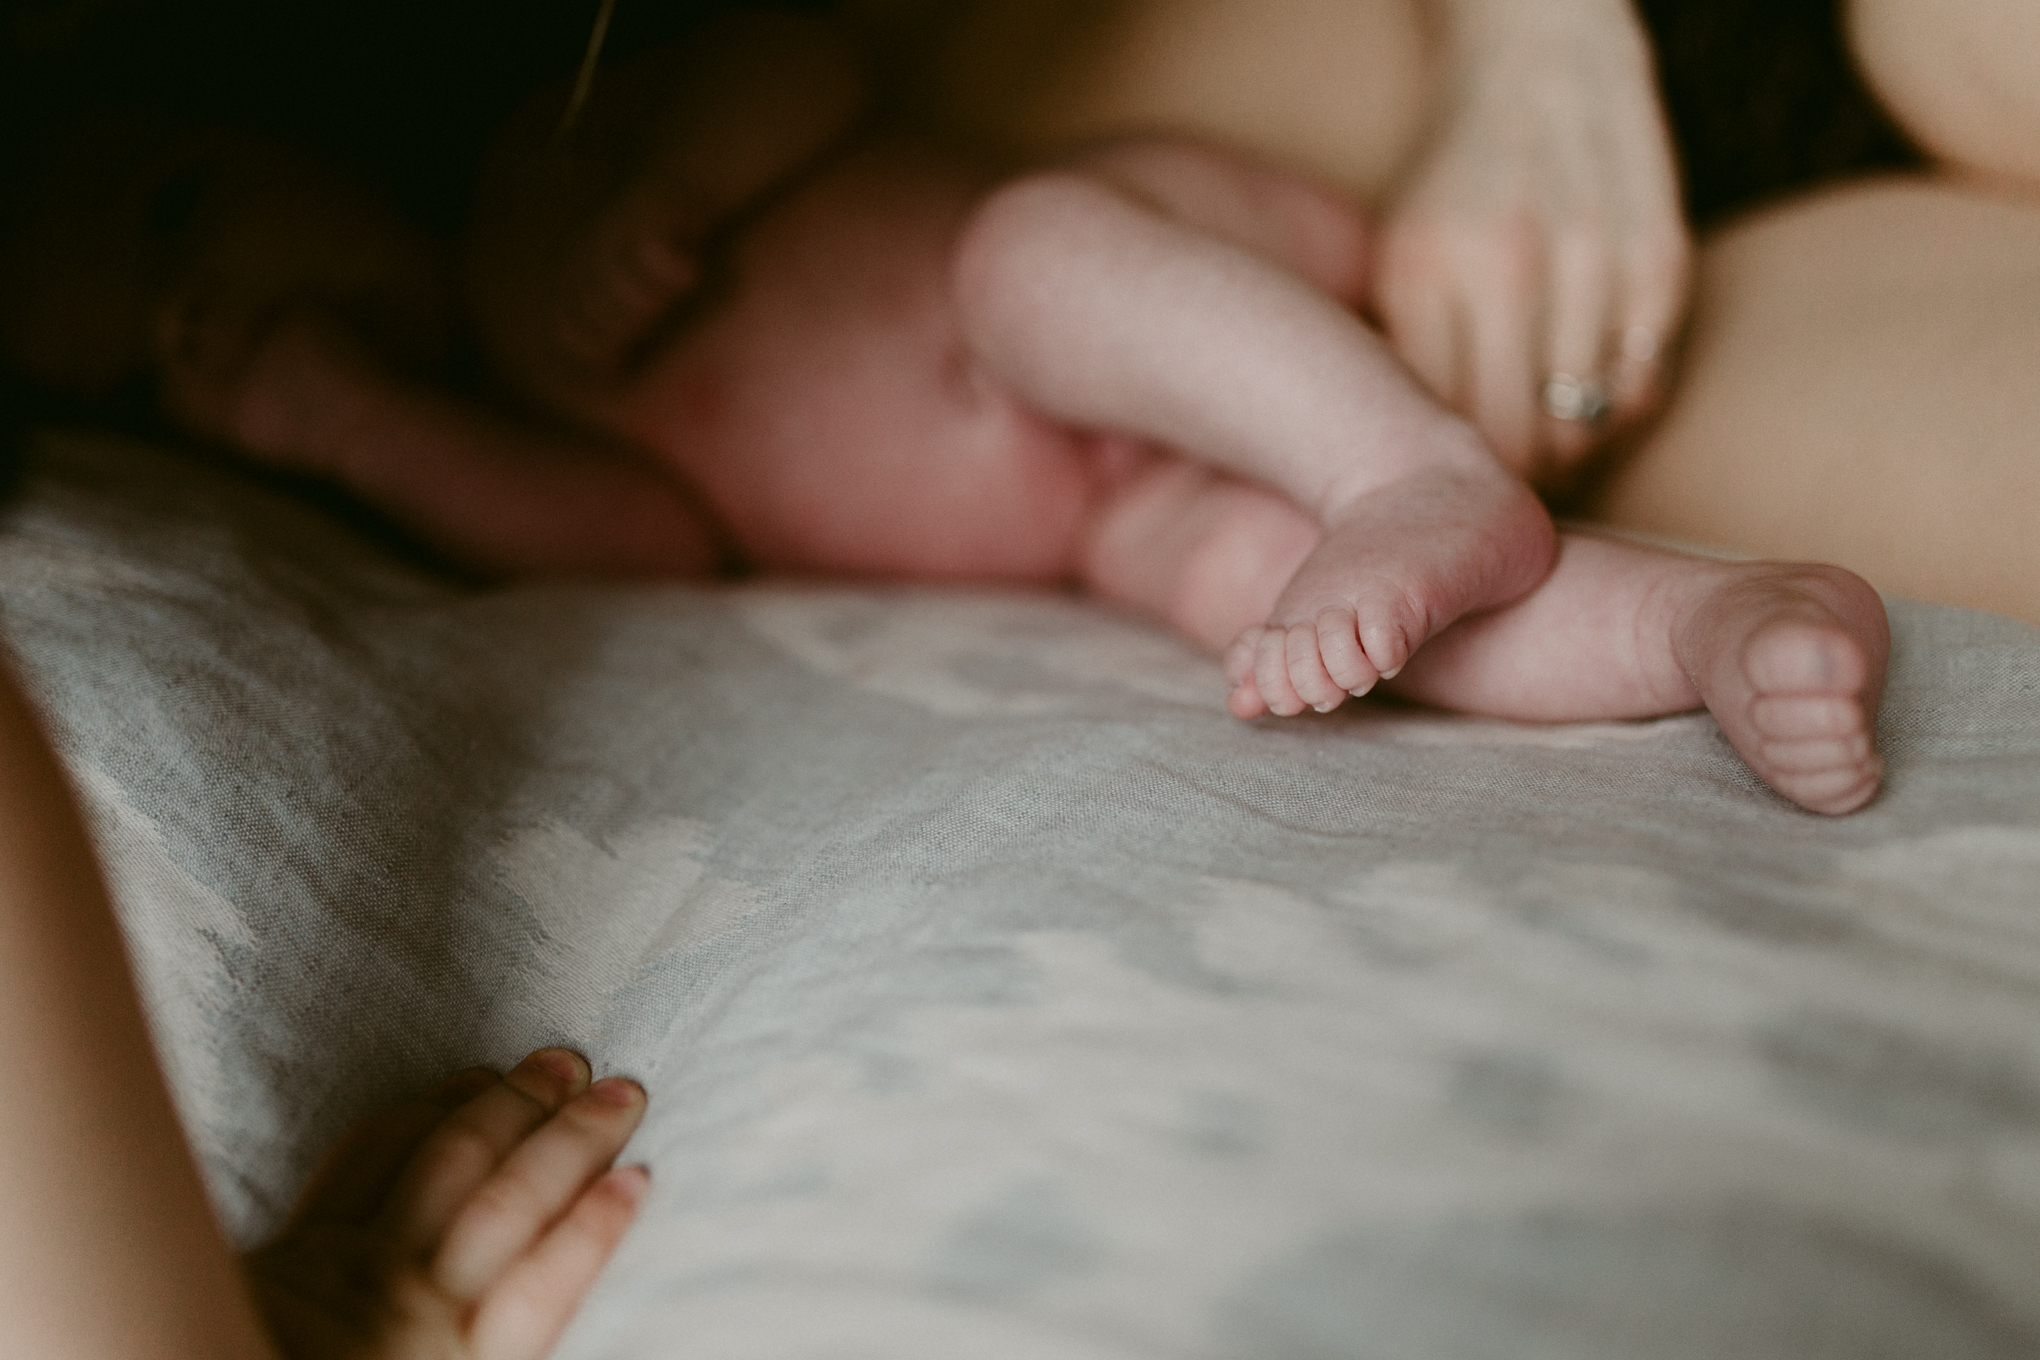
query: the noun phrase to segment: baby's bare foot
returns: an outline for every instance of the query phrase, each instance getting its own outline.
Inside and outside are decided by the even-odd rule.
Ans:
[[[1889,650],[1889,626],[1881,600],[1867,583],[1841,568],[1807,565],[1753,564],[1728,568],[1723,583],[1699,599],[1674,628],[1673,649],[1723,731],[1751,768],[1774,790],[1809,810],[1837,816],[1855,810],[1875,796],[1883,769],[1875,748],[1875,718]]]
[[[1228,653],[1229,709],[1238,717],[1291,716],[1311,707],[1322,713],[1396,675],[1422,642],[1467,613],[1502,605],[1533,588],[1549,569],[1556,541],[1550,519],[1532,492],[1498,467],[1475,466],[1464,470],[1419,473],[1362,495],[1327,524],[1320,542],[1283,591],[1267,623],[1246,629]]]
[[[587,1064],[573,1053],[551,1048],[532,1054],[503,1078],[482,1070],[461,1073],[418,1101],[373,1115],[346,1137],[320,1169],[284,1233],[244,1261],[252,1291],[286,1356],[350,1355],[388,1360],[450,1356],[487,1360],[536,1360],[548,1352],[630,1223],[649,1182],[642,1168],[609,1168],[645,1110],[642,1090],[618,1077],[590,1083]]]

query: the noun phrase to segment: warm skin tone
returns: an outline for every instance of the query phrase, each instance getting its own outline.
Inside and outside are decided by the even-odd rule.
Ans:
[[[561,149],[543,116],[512,135],[482,196],[471,280],[485,344],[527,394],[665,468],[702,506],[692,518],[668,498],[674,571],[710,542],[763,569],[941,579],[1071,582],[1161,616],[1228,657],[1237,716],[1323,711],[1402,672],[1435,635],[1451,641],[1397,687],[1429,702],[1516,718],[1638,717],[1708,704],[1758,773],[1808,808],[1843,813],[1874,794],[1879,769],[1869,736],[1887,643],[1881,606],[1861,583],[1822,569],[1720,565],[1580,539],[1555,559],[1550,521],[1468,424],[1437,403],[1352,309],[1368,288],[1368,226],[1344,201],[1307,182],[1188,140],[1117,142],[1001,183],[969,159],[913,138],[867,135],[817,160],[853,123],[858,85],[825,28],[782,20],[723,24],[699,48],[618,73],[616,87],[654,131],[620,152],[605,143],[601,109],[581,145]],[[218,371],[206,432],[270,461],[341,480],[446,545],[501,545],[477,561],[496,570],[544,567],[579,533],[576,561],[641,570],[642,501],[618,499],[614,531],[598,507],[524,551],[520,527],[485,524],[501,505],[544,505],[587,459],[496,456],[496,430],[381,369],[332,309],[304,306],[243,339],[242,362]],[[634,98],[678,69],[690,72],[679,113]],[[1539,626],[1451,625],[1508,605]],[[797,88],[844,92],[809,110],[784,96]],[[166,354],[166,386],[182,392],[182,350]]]
[[[1597,518],[1641,530],[1758,553],[1808,553],[1849,565],[1887,591],[1999,612],[2040,625],[2040,541],[2031,530],[2040,498],[2039,407],[2033,380],[2040,359],[2040,200],[1911,177],[1828,191],[1731,225],[1708,242],[1680,387],[1650,438],[1604,483],[1590,509]]]
[[[68,791],[10,678],[0,678],[0,1031],[39,1074],[0,1106],[0,1310],[6,1316],[10,1348],[38,1356],[257,1357],[271,1354],[241,1278],[212,1218],[151,1051],[118,933]]]
[[[2040,383],[2040,89],[2040,10],[2016,0],[1856,0],[1848,23],[1861,69],[1902,125],[1937,161],[1931,173],[1819,193],[1724,228],[1701,255],[1699,302],[1678,393],[1662,425],[1604,485],[1593,513],[1614,523],[1750,551],[1817,555],[1852,567],[1886,590],[2003,612],[2040,625],[2040,543],[2030,529],[2040,497]]]
[[[153,1057],[117,929],[67,786],[10,677],[0,671],[0,1033],[47,1078],[26,1083],[0,1109],[0,1306],[11,1352],[55,1360],[329,1357],[363,1360],[418,1356],[534,1360],[546,1352],[623,1234],[648,1183],[642,1168],[609,1168],[643,1113],[643,1092],[621,1077],[590,1083],[586,1062],[562,1050],[541,1050],[505,1074],[465,1071],[414,1102],[372,1115],[329,1155],[280,1236],[238,1264],[220,1237]]]
[[[1997,179],[2028,194],[2040,189],[2040,76],[2031,57],[2040,46],[2040,12],[2018,0],[1974,0],[1955,6],[1924,0],[1853,0],[1845,7],[1848,32],[1857,60],[1887,106],[1900,118],[1916,142],[1937,156],[1950,171]]]
[[[1647,41],[1626,0],[1117,0],[1082,7],[1042,0],[974,0],[920,59],[922,98],[945,118],[1037,155],[1086,138],[1162,127],[1196,131],[1314,173],[1380,207],[1383,236],[1369,301],[1402,359],[1476,426],[1509,467],[1540,477],[1563,477],[1609,429],[1643,416],[1660,396],[1660,360],[1684,310],[1690,249],[1679,213],[1671,148],[1655,94]],[[1546,416],[1537,398],[1552,372],[1606,380],[1617,419],[1597,430]],[[866,0],[872,12],[916,10],[914,0]]]
[[[2028,530],[2040,483],[2031,432],[2039,426],[2040,306],[2032,264],[2040,255],[2040,12],[2015,0],[1852,0],[1845,19],[1859,69],[1910,136],[1936,159],[1932,174],[1786,201],[1703,242],[1695,261],[1700,299],[1663,423],[1641,429],[1589,505],[1596,519],[1752,553],[1839,561],[1888,591],[1995,610],[2040,624],[2040,543]],[[1476,275],[1529,281],[1483,325],[1490,335],[1509,330],[1501,314],[1558,316],[1556,249],[1521,249],[1574,234],[1611,243],[1611,256],[1660,261],[1599,295],[1676,294],[1684,254],[1663,245],[1677,208],[1657,152],[1609,154],[1619,130],[1661,126],[1642,76],[1584,78],[1597,53],[1621,50],[1634,17],[1560,0],[1515,5],[1519,21],[1597,23],[1603,31],[1558,50],[1528,42],[1491,49],[1541,92],[1503,128],[1452,102],[1439,75],[1466,59],[1454,53],[1413,61],[1461,9],[1445,0],[1120,0],[1101,45],[1013,42],[1015,11],[1067,23],[1045,0],[977,0],[982,19],[943,49],[942,98],[997,134],[1027,146],[1152,126],[1191,127],[1327,176],[1385,204],[1389,225],[1419,212],[1419,187],[1449,170],[1430,148],[1485,141],[1507,165],[1594,163],[1585,210],[1572,177],[1498,176],[1513,212],[1462,211],[1448,233]],[[1470,415],[1482,409],[1454,383],[1392,324],[1402,355]],[[1037,72],[1000,78],[1005,48],[1049,54]],[[1485,189],[1472,183],[1448,201],[1477,203]],[[1507,450],[1507,432],[1485,417],[1481,428]],[[1557,437],[1540,458],[1581,441]]]
[[[1459,408],[1513,467],[1553,468],[1587,448],[1586,432],[1536,414],[1536,375],[1598,358],[1630,413],[1649,404],[1655,365],[1624,340],[1678,314],[1685,255],[1629,16],[1596,1],[1430,7],[1428,38],[1401,0],[1215,0],[1168,11],[1198,21],[1142,28],[1142,6],[1125,6],[1111,61],[1059,75],[1060,123],[1011,122],[1007,141],[1186,121],[1374,192],[1402,166],[1369,296],[1406,364]],[[545,568],[703,572],[731,548],[691,487],[605,438],[520,423],[409,375],[433,371],[436,321],[416,316],[416,254],[401,227],[348,233],[378,261],[368,275],[333,269],[323,241],[252,287],[186,267],[162,281],[90,261],[107,293],[44,378],[85,393],[152,371],[172,417],[217,437],[264,391],[268,421],[237,439],[251,457],[317,465],[456,557]],[[209,1214],[152,1063],[109,913],[56,770],[11,690],[0,705],[0,1031],[67,1081],[39,1083],[1,1115],[0,1310],[36,1355],[272,1354]],[[641,1109],[633,1091],[588,1081],[573,1055],[544,1053],[502,1077],[467,1074],[346,1143],[297,1223],[246,1275],[288,1354],[535,1354],[548,1346],[628,1220],[642,1180],[607,1168]],[[1831,569],[1716,563],[1566,534],[1548,574],[1510,607],[1478,614],[1431,637],[1393,683],[1412,698],[1547,721],[1711,708],[1738,749],[1780,790],[1812,807],[1841,812],[1873,794],[1878,769],[1868,736],[1884,660],[1881,610],[1857,580]],[[1260,628],[1229,660],[1237,710],[1293,712],[1343,695],[1315,620],[1280,618],[1279,596],[1342,505],[1241,450],[1199,461],[1132,459],[1139,486],[1091,543],[1092,585],[1155,610],[1213,647]],[[653,248],[674,215],[673,185],[630,156],[580,182],[554,240],[559,264],[495,332],[534,401],[560,409],[583,401],[587,376],[641,347],[690,280],[691,254]],[[2006,132],[2035,107],[2027,66],[2002,64],[2019,7],[1888,2],[1855,11],[1867,66],[1923,142],[1998,181],[2007,213],[1985,229],[1960,216],[1973,191],[1942,188],[1957,241],[2002,240],[2007,278],[2021,255],[2034,134]],[[1275,40],[1311,15],[1392,36],[1352,48],[1355,100],[1329,121],[1229,118],[1297,101],[1199,97],[1249,87],[1256,34]],[[1095,412],[1029,364],[1029,342],[992,322],[975,343],[992,376],[1040,408],[1175,439],[1139,413]],[[1724,316],[1847,240],[1857,220],[1815,204],[1800,235],[1754,245],[1751,271],[1723,283]],[[1350,298],[1352,276],[1182,203],[1164,202],[1157,217]],[[757,191],[746,157],[704,169],[685,140],[651,137],[653,156],[678,156],[692,230]],[[224,195],[253,214],[193,233],[199,259],[247,259],[247,237],[276,244],[259,197]],[[803,82],[802,116],[759,124],[781,153],[820,150],[829,100]],[[1155,215],[1154,187],[1111,165],[1074,163],[1056,173]],[[1660,436],[1637,465],[1628,518],[1649,522],[1653,468],[1707,458]],[[327,1313],[289,1282],[338,1273],[367,1287]],[[1985,446],[1999,517],[2032,502],[2001,491],[2020,461]],[[1907,484],[1899,458],[1839,487],[1842,512],[1870,486]],[[1142,46],[1162,31],[1232,37],[1147,61]],[[579,339],[516,322],[582,306]],[[414,456],[356,460],[366,432]],[[1959,298],[1932,300],[1954,325],[1982,309]],[[485,514],[448,514],[452,487],[464,508],[486,483]],[[1306,39],[1288,49],[1336,62],[1342,49]],[[1227,468],[1269,475],[1285,496],[1228,476]],[[1964,417],[2017,390],[1947,403]],[[2039,572],[2006,573],[2008,609]],[[1948,78],[1962,52],[1993,79]],[[1933,25],[1938,43],[1903,40],[1908,19]],[[1512,75],[1536,99],[1496,101]],[[1048,327],[1048,359],[1071,338]],[[1290,660],[1297,628],[1317,640]],[[226,303],[193,313],[193,292]],[[1429,112],[1440,128],[1413,151]],[[671,403],[646,387],[641,411]],[[1369,76],[1372,57],[1405,65]]]

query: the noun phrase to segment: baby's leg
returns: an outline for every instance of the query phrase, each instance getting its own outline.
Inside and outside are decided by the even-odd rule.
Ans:
[[[1221,156],[1170,144],[1163,159],[1137,148],[1015,181],[992,194],[973,216],[956,251],[954,291],[965,334],[989,367],[1028,401],[1062,420],[1162,442],[1240,477],[1272,485],[1323,525],[1323,537],[1277,599],[1252,640],[1272,671],[1327,673],[1342,691],[1364,691],[1381,674],[1394,674],[1426,638],[1466,613],[1508,602],[1534,586],[1550,564],[1553,531],[1534,495],[1503,470],[1470,427],[1433,402],[1351,310],[1298,274],[1321,271],[1319,233],[1253,215],[1257,203],[1286,218],[1304,189]],[[1328,196],[1318,196],[1321,213],[1339,212]]]
[[[1812,811],[1838,815],[1858,809],[1876,793],[1883,769],[1875,749],[1875,720],[1890,645],[1883,603],[1865,581],[1839,568],[1810,564],[1718,562],[1587,535],[1563,535],[1557,565],[1542,586],[1511,606],[1464,620],[1435,639],[1392,687],[1398,695],[1447,708],[1533,722],[1641,718],[1706,707],[1752,770],[1779,793]],[[1236,674],[1248,663],[1236,656],[1229,662]]]
[[[1181,457],[1156,456],[1114,487],[1093,519],[1079,548],[1079,577],[1086,587],[1100,596],[1159,617],[1214,654],[1224,654],[1246,626],[1267,616],[1282,588],[1323,537],[1319,524],[1291,501],[1267,489]],[[1293,691],[1262,704],[1259,690],[1250,683],[1234,696],[1235,712],[1246,718],[1270,711],[1289,717],[1311,706],[1327,712],[1349,696],[1338,685],[1302,698]],[[1286,683],[1286,670],[1270,679],[1271,687]]]
[[[1543,585],[1514,605],[1467,619],[1438,637],[1395,683],[1397,694],[1445,707],[1531,721],[1639,718],[1705,706],[1752,769],[1778,792],[1812,811],[1841,815],[1874,797],[1883,771],[1873,742],[1889,647],[1888,623],[1881,599],[1863,579],[1835,566],[1705,559],[1592,535],[1567,533],[1561,540],[1558,562]]]
[[[1850,812],[1875,794],[1881,769],[1872,742],[1888,647],[1888,629],[1879,597],[1858,577],[1834,567],[1704,559],[1587,534],[1562,535],[1554,568],[1538,587],[1510,605],[1463,619],[1434,638],[1389,687],[1400,696],[1455,710],[1527,721],[1629,720],[1707,707],[1749,765],[1777,791],[1816,812]],[[1222,650],[1246,620],[1262,617],[1289,574],[1317,545],[1319,528],[1293,504],[1270,492],[1180,460],[1159,458],[1118,489],[1095,524],[1084,553],[1085,580],[1102,594],[1160,616],[1214,651]],[[1258,649],[1237,643],[1226,658],[1234,713],[1243,718],[1335,708],[1346,692],[1306,658],[1257,677]]]

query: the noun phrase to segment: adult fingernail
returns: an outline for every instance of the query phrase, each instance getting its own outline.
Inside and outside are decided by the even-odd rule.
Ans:
[[[645,1094],[638,1084],[626,1078],[618,1077],[608,1077],[596,1082],[590,1087],[589,1094],[603,1103],[622,1108],[633,1106],[645,1102]]]
[[[641,1200],[648,1191],[651,1179],[649,1168],[643,1165],[629,1165],[617,1168],[610,1173],[611,1182],[633,1202]]]
[[[529,1059],[549,1073],[571,1084],[584,1080],[588,1072],[584,1060],[569,1050],[558,1048],[550,1048],[535,1052]]]

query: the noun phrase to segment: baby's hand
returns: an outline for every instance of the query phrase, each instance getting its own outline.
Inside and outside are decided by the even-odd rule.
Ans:
[[[1659,364],[1685,305],[1690,255],[1665,121],[1659,108],[1646,37],[1626,0],[1450,0],[1453,40],[1441,133],[1385,220],[1373,297],[1397,350],[1439,396],[1472,420],[1511,469],[1534,478],[1562,471],[1583,457],[1604,430],[1603,418],[1628,419],[1651,407],[1657,395]]]
[[[587,1063],[563,1049],[533,1052],[504,1077],[481,1069],[460,1073],[417,1101],[374,1114],[348,1134],[323,1163],[282,1235],[244,1260],[254,1296],[285,1354],[296,1360],[397,1360],[412,1357],[535,1360],[548,1352],[631,1222],[649,1182],[643,1167],[609,1168],[645,1110],[642,1089],[620,1077],[590,1083]]]

